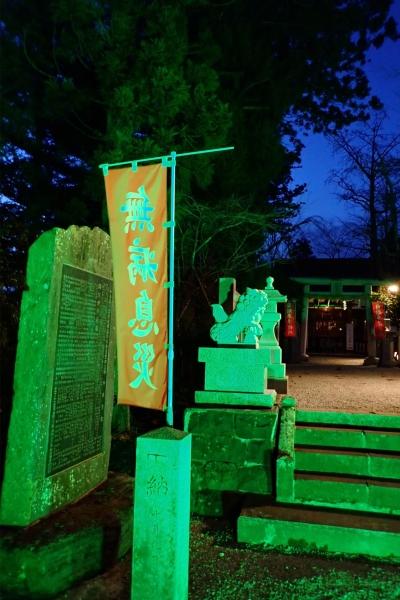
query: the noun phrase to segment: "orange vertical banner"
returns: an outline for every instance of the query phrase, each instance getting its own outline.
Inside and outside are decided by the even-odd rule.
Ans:
[[[167,169],[160,164],[139,167],[134,173],[131,167],[110,169],[105,177],[105,182],[112,248],[116,314],[118,373],[118,403],[162,410],[166,404],[167,392],[167,351],[165,347],[167,340],[167,289],[163,286],[167,279],[167,231],[163,225],[167,219],[166,197],[167,185]]]

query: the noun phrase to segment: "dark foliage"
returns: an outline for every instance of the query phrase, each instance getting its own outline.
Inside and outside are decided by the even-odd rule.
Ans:
[[[4,273],[11,296],[5,297],[17,316],[22,285],[12,283],[22,272],[27,243],[46,229],[74,224],[107,227],[103,179],[97,165],[169,153],[172,149],[182,153],[235,144],[235,152],[181,159],[178,172],[177,209],[186,215],[194,205],[223,224],[232,198],[253,202],[244,224],[250,233],[242,240],[239,228],[223,228],[208,241],[208,251],[195,254],[184,243],[180,260],[177,321],[178,339],[183,355],[190,344],[204,343],[210,294],[218,276],[249,272],[268,233],[294,233],[289,222],[298,213],[303,186],[293,188],[290,172],[300,161],[301,143],[296,136],[297,130],[336,131],[355,120],[367,118],[368,108],[380,106],[378,98],[372,98],[363,68],[366,52],[371,45],[379,47],[386,37],[397,38],[395,22],[387,16],[392,0],[238,0],[231,2],[200,0],[2,0],[3,93],[2,100],[2,194],[18,205],[8,223],[13,230],[6,239],[8,261]],[[234,273],[228,272],[239,242],[243,244],[243,258]],[[251,230],[250,211],[258,220],[258,231]],[[6,328],[2,335],[17,340]],[[279,236],[271,242],[273,248],[279,241]]]

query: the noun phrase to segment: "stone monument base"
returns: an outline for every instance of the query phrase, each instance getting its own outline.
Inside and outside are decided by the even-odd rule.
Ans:
[[[271,408],[275,404],[277,392],[273,389],[265,389],[263,394],[256,393],[213,391],[195,391],[195,404],[207,404],[224,405],[248,407],[256,407]]]
[[[0,584],[1,596],[3,600],[19,599],[24,600],[52,598],[83,580],[98,575],[112,566],[132,547],[133,499],[133,478],[123,474],[110,472],[107,480],[80,500],[26,527],[0,526]]]

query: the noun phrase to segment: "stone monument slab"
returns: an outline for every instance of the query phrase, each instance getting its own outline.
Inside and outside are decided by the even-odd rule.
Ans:
[[[5,471],[0,508],[0,524],[25,526],[76,500],[104,481],[107,477],[111,438],[111,423],[113,395],[115,336],[111,248],[109,235],[99,229],[71,226],[68,230],[54,229],[45,233],[31,246],[28,257],[27,278],[28,291],[24,292],[22,300],[14,381],[14,397],[8,437]]]

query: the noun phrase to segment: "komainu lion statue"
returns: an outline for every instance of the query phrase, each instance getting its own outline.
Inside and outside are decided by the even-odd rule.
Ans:
[[[240,333],[244,335],[243,343],[250,344],[255,344],[263,333],[263,329],[260,323],[262,317],[268,304],[268,299],[267,294],[263,291],[247,288],[245,293],[240,295],[234,312],[228,316],[220,304],[212,304],[213,314],[216,321],[215,325],[211,328],[210,333],[212,339],[221,344],[237,344]]]

